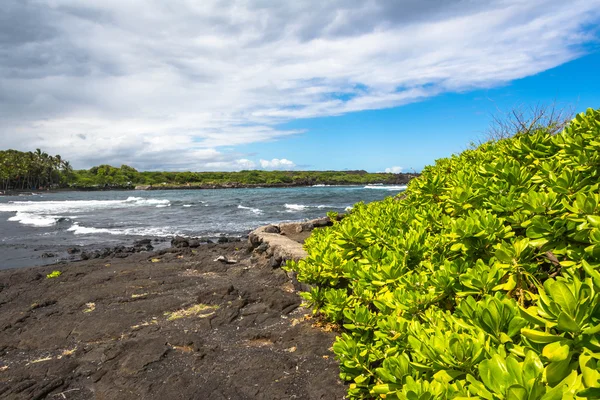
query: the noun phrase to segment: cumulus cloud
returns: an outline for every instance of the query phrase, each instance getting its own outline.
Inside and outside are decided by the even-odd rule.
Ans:
[[[418,0],[329,1],[275,2],[260,0],[237,1],[107,0],[98,3],[81,0],[3,0],[0,6],[0,146],[25,149],[38,147],[71,160],[76,167],[87,167],[100,162],[128,162],[138,168],[153,167],[175,169],[238,168],[237,161],[248,157],[230,150],[247,144],[279,139],[302,132],[277,128],[281,123],[300,118],[338,115],[355,111],[399,106],[443,93],[490,87],[544,71],[580,56],[584,44],[594,39],[584,29],[600,19],[600,0],[530,0],[501,0],[425,2]]]
[[[295,168],[296,164],[293,162],[284,158],[280,159],[275,158],[271,160],[265,160],[261,159],[260,164],[263,169],[282,170],[289,170]]]
[[[392,173],[397,174],[402,172],[403,168],[398,166],[392,166],[394,167],[386,168],[385,171],[387,173]]]

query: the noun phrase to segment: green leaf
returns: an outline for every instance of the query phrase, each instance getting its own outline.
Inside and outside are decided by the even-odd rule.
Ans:
[[[559,336],[535,330],[525,328],[521,330],[521,334],[532,341],[532,342],[541,344],[550,343],[563,340],[564,338]]]
[[[552,362],[557,361],[562,361],[566,359],[569,355],[570,348],[568,344],[563,341],[551,343],[547,345],[543,348],[542,355]]]
[[[433,377],[436,381],[443,383],[448,383],[460,376],[465,374],[465,372],[456,370],[452,370],[444,369],[446,370],[441,370],[434,374]]]
[[[595,285],[599,288],[600,288],[600,273],[590,265],[587,261],[583,260],[582,261],[582,266],[587,275],[589,275],[592,279]]]
[[[510,255],[504,250],[500,248],[495,251],[495,257],[501,261],[507,263],[511,263],[513,260],[512,256]]]
[[[571,371],[570,365],[571,357],[568,357],[567,359],[560,361],[552,362],[546,367],[545,371],[546,379],[551,387],[561,382],[565,377],[567,377]]]
[[[517,385],[514,385],[510,386],[507,392],[506,397],[507,400],[527,400],[528,398],[528,391],[523,386]]]
[[[587,219],[590,224],[595,227],[600,227],[600,216],[594,215],[587,215]]]
[[[597,361],[587,351],[579,355],[579,363],[584,382],[587,387],[600,387],[600,372],[598,369]]]
[[[557,328],[563,331],[572,332],[579,332],[580,328],[576,321],[564,312],[560,312],[557,322]]]
[[[570,316],[574,316],[577,304],[576,300],[571,291],[567,285],[561,281],[556,281],[549,285],[548,284],[549,293],[553,300],[560,305],[562,309],[566,311]]]
[[[487,387],[498,393],[503,393],[510,384],[510,376],[506,365],[503,359],[497,353],[490,359],[482,361],[479,365],[479,370],[480,376],[486,386]]]
[[[528,351],[525,357],[525,360],[522,367],[523,373],[524,382],[527,383],[538,378],[542,374],[544,367],[537,354],[533,351]]]
[[[387,394],[391,391],[390,388],[389,384],[380,384],[374,386],[371,392],[375,394]]]

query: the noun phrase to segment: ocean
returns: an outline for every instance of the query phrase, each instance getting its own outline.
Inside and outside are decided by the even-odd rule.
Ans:
[[[130,245],[137,239],[151,238],[167,247],[170,238],[176,236],[217,238],[221,236],[243,237],[259,226],[274,223],[306,220],[325,216],[328,211],[344,212],[360,201],[369,202],[379,200],[405,190],[405,186],[370,185],[366,186],[322,186],[287,188],[220,189],[208,190],[127,191],[61,192],[0,197],[0,269],[49,264],[68,259],[67,249],[75,247],[96,248]]]

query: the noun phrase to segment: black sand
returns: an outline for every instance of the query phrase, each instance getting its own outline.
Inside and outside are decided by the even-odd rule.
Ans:
[[[0,398],[21,399],[342,399],[346,390],[338,378],[338,366],[330,350],[335,334],[313,326],[307,311],[299,307],[300,299],[282,270],[270,268],[268,260],[248,253],[245,242],[169,250],[165,254],[143,252],[123,258],[94,259],[62,265],[0,271]],[[219,255],[238,261],[231,264],[214,261]],[[46,278],[56,268],[63,273],[57,278]]]

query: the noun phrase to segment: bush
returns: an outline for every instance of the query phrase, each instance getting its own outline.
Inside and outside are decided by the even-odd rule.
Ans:
[[[541,128],[506,139],[490,142],[427,167],[420,178],[412,180],[402,198],[389,198],[380,202],[356,205],[350,215],[329,228],[316,230],[306,242],[308,258],[287,266],[297,271],[299,280],[312,286],[303,296],[319,315],[339,324],[342,332],[332,347],[340,363],[341,378],[349,382],[349,398],[426,399],[468,398],[495,399],[551,399],[600,398],[600,198],[599,187],[600,161],[600,110],[590,110],[577,116],[563,132],[553,136],[551,129]]]

